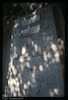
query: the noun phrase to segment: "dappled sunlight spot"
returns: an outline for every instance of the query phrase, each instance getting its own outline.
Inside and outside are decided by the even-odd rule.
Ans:
[[[9,78],[7,74],[6,79],[8,79]]]
[[[23,88],[23,94],[26,95],[26,92]]]
[[[34,12],[31,13],[34,15],[35,15],[37,11],[36,9]]]
[[[19,87],[19,82],[16,82],[16,86]]]
[[[18,77],[16,77],[15,79],[16,83],[18,81]]]
[[[40,72],[41,71],[43,71],[43,66],[41,64],[39,67]]]
[[[54,95],[53,91],[52,90],[51,88],[49,91],[50,96],[53,97]]]
[[[32,41],[32,46],[34,46],[34,41]]]
[[[23,56],[26,52],[26,48],[24,47],[23,46],[21,54],[22,52]]]
[[[14,26],[14,28],[17,28],[19,25],[19,23],[16,23]]]
[[[36,71],[36,66],[33,66],[33,70]]]
[[[55,57],[55,61],[58,62],[60,61],[59,52],[55,52],[54,57]]]
[[[11,35],[11,41],[13,39],[13,35]]]
[[[13,84],[17,84],[16,83],[15,79],[13,79],[10,77],[8,81],[8,84],[12,86]]]
[[[11,43],[11,47],[13,47],[13,43]]]
[[[13,96],[16,97],[17,96],[16,92],[13,92]]]
[[[27,86],[30,86],[31,84],[31,82],[29,80],[27,83]]]
[[[31,57],[26,58],[29,62],[31,59]]]
[[[15,92],[14,91],[14,86],[12,86],[11,91]]]
[[[26,83],[24,83],[24,89],[27,89],[28,87]]]
[[[34,79],[35,77],[35,73],[33,71],[32,76]]]
[[[51,60],[53,64],[55,61],[55,59],[53,57],[52,60]]]
[[[28,57],[28,53],[25,53],[25,57]]]
[[[51,49],[54,51],[58,50],[57,49],[56,45],[53,43],[51,45]]]
[[[55,52],[54,56],[57,57],[59,57],[59,52]]]
[[[49,58],[53,57],[52,56],[50,52],[49,52],[47,56]]]
[[[57,57],[56,59],[55,57],[55,61],[58,62],[61,60]]]
[[[34,46],[35,51],[37,52],[38,51],[38,47],[36,43]]]
[[[57,96],[59,92],[57,88],[55,88],[54,91],[54,92]]]
[[[47,56],[47,54],[45,53],[43,53],[44,62],[45,60],[47,62],[48,61]]]
[[[29,69],[30,67],[30,63],[28,62],[26,62],[26,65]]]
[[[18,89],[17,86],[15,86],[15,90],[17,93]]]
[[[22,64],[24,61],[24,57],[22,56],[20,56],[19,60]]]
[[[49,91],[49,93],[51,97],[54,97],[55,93],[57,96],[59,94],[59,90],[56,88],[52,90],[51,88]]]
[[[12,65],[12,70],[14,75],[16,75],[17,71],[15,67],[13,66]]]
[[[21,76],[21,73],[18,73],[18,78],[22,77]]]

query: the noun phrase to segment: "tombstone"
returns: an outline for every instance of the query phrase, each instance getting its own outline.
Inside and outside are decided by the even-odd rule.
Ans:
[[[64,95],[63,79],[62,76],[61,65],[59,51],[58,47],[56,31],[53,15],[51,6],[49,6],[46,8],[44,7],[38,10],[37,11],[35,14],[33,13],[30,14],[20,18],[16,20],[15,20],[12,31],[11,41],[10,54],[10,61],[8,69],[8,87],[5,94],[10,97],[20,97],[18,96],[25,97],[63,97]]]

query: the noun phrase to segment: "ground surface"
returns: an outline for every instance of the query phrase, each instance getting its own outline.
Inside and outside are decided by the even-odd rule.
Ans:
[[[9,74],[8,80],[6,79],[6,83],[4,81],[4,86],[8,84],[7,83],[9,79],[9,85],[10,85],[12,80],[15,81],[13,80],[15,77],[17,81],[17,87],[16,85],[14,86],[13,85],[13,90],[11,90],[10,87],[6,87],[6,88],[10,89],[7,91],[10,91],[18,91],[14,93],[14,97],[16,95],[31,96],[63,96],[63,93],[61,93],[60,90],[63,89],[62,82],[62,78],[61,79],[60,77],[62,77],[62,75],[61,73],[59,74],[59,71],[61,71],[61,68],[60,62],[52,64],[51,58],[48,58],[48,62],[46,64],[46,61],[43,61],[43,53],[42,53],[45,49],[46,48],[47,48],[46,52],[50,52],[50,51],[47,50],[50,50],[50,46],[48,49],[47,46],[49,44],[49,40],[50,41],[56,44],[57,43],[57,39],[55,33],[53,37],[53,32],[55,32],[56,34],[56,30],[54,30],[55,26],[51,22],[50,24],[51,20],[54,24],[53,18],[52,19],[53,15],[50,13],[48,13],[48,9],[45,15],[48,16],[45,18],[51,17],[50,21],[46,23],[47,24],[43,27],[43,35],[40,34],[42,33],[38,33],[37,35],[30,36],[30,38],[27,37],[22,40],[22,37],[16,39],[18,40],[13,44],[17,47],[17,53],[18,55],[17,60],[16,58],[13,62],[15,63],[13,63],[15,67],[16,68],[19,75],[17,76],[17,73],[15,76],[15,74],[12,69],[12,68],[9,69],[11,73],[11,69],[12,71],[12,75]],[[6,55],[7,57],[6,62],[4,57],[4,62],[6,63],[3,63],[7,66],[5,70],[3,71],[7,72],[8,71],[8,66],[9,66],[8,64],[10,52],[10,47],[9,49],[10,45],[10,39],[9,37],[7,38],[8,40],[7,44],[6,43],[5,41],[4,47],[7,51],[6,50]],[[30,56],[31,57],[26,57],[29,59],[23,59],[23,61],[20,62],[23,62],[24,60],[24,65],[23,66],[22,65],[18,60],[20,57],[21,55],[22,57],[21,52],[22,46],[26,46],[28,51],[27,51],[24,49]],[[53,59],[54,58],[53,61],[54,61],[54,59],[57,61],[56,58],[55,59],[54,56],[55,52],[51,50],[51,54],[48,55],[51,55]],[[37,47],[37,44],[40,48],[41,47],[41,51],[39,48],[39,51],[37,52],[35,51],[35,47]],[[12,96],[13,96],[13,93],[13,92],[12,93],[10,92],[9,93],[7,92],[8,95]],[[46,37],[50,38],[49,39],[46,44]],[[8,73],[4,73],[4,77],[5,79],[7,75],[6,74]],[[29,49],[30,45],[34,45],[34,46],[31,46],[31,49]],[[25,66],[24,73],[23,71],[23,67],[24,66]],[[22,85],[21,84],[19,89],[19,85],[20,81]],[[46,31],[48,34],[45,34],[44,32]],[[32,70],[34,65],[34,69],[35,69],[37,70]],[[60,81],[60,84],[58,84],[58,80]],[[41,87],[39,91],[39,86],[43,87],[42,88]],[[50,27],[47,25],[51,24],[51,26]],[[32,50],[35,53],[31,53]],[[59,68],[60,70],[58,70],[55,68]],[[56,77],[58,76],[55,75],[59,75],[59,76],[59,78]],[[52,88],[50,88],[50,85],[52,85]],[[4,50],[4,56],[5,54],[5,49]],[[50,63],[49,66],[48,68],[48,63]],[[58,87],[59,89],[59,95],[58,92]],[[50,37],[49,33],[51,33],[51,35]],[[19,44],[22,42],[24,44]],[[21,77],[24,75],[26,77]],[[12,78],[11,80],[10,77],[11,76],[12,76]],[[31,68],[28,67],[31,65]],[[20,87],[23,85],[23,88]],[[14,87],[15,87],[17,89],[15,90]],[[33,41],[32,44],[31,43],[31,41]],[[27,86],[26,84],[28,84],[28,88]],[[28,42],[27,43],[27,44],[24,43]],[[8,44],[8,47],[6,46]],[[46,68],[44,67],[45,65],[46,67]],[[28,75],[26,74],[27,72],[28,74]],[[58,79],[57,80],[55,79],[57,78]],[[46,83],[47,87],[45,85]],[[47,90],[47,92],[44,91]],[[55,41],[52,40],[54,39]],[[18,42],[21,41],[20,43]],[[19,74],[22,73],[24,74]],[[14,84],[13,82],[12,85]],[[51,30],[52,32],[50,32]],[[44,38],[43,36],[44,34]],[[40,42],[39,40],[40,38]],[[17,67],[16,65],[17,63]],[[53,67],[54,65],[54,69]],[[22,69],[20,69],[21,67]],[[63,92],[63,90],[61,91]],[[42,22],[43,24],[43,21]],[[52,26],[53,25],[53,28]],[[45,30],[46,29],[48,30]],[[12,52],[11,53],[12,55]],[[36,63],[33,63],[34,62]],[[53,72],[55,73],[52,73]],[[18,77],[18,80],[17,78]],[[25,79],[22,79],[23,78]],[[30,92],[31,91],[33,92]],[[43,92],[43,95],[42,94]]]

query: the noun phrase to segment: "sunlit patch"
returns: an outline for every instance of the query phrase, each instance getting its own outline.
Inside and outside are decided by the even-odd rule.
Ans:
[[[14,91],[14,86],[12,86],[12,91]]]
[[[16,46],[14,46],[14,51],[16,51]]]
[[[27,89],[27,84],[24,83],[24,89]]]
[[[31,84],[29,80],[27,83],[27,86],[31,86],[29,85]]]
[[[15,79],[13,79],[10,77],[9,81],[8,79],[8,84],[12,86],[13,84],[17,84],[16,83]]]
[[[17,86],[15,86],[15,90],[17,93],[18,89]]]
[[[54,94],[50,88],[49,93],[52,98],[54,95]]]
[[[33,70],[36,70],[36,66],[33,66]]]
[[[46,53],[43,53],[43,57],[46,62],[48,61]]]
[[[31,57],[28,57],[27,60],[30,61],[31,59]]]
[[[49,57],[47,58],[51,58],[51,56],[52,56],[50,52],[49,52],[47,56]]]
[[[19,87],[19,82],[18,83],[17,81],[16,86]]]
[[[41,71],[43,71],[43,66],[41,64],[39,67],[40,72]]]
[[[57,51],[54,56],[55,56],[55,61],[58,62],[59,62],[60,58],[59,60],[59,53]]]
[[[26,95],[26,93],[24,89],[23,90],[23,94]]]
[[[14,75],[16,75],[17,71],[14,66],[12,66],[12,70]]]
[[[25,57],[28,57],[28,53],[25,53]]]
[[[51,49],[54,51],[58,50],[57,49],[56,45],[53,43],[51,45]]]
[[[13,47],[13,43],[11,43],[11,47]]]
[[[21,73],[19,73],[18,76],[19,79],[21,77]]]
[[[34,79],[35,77],[35,73],[33,71],[32,76]]]
[[[26,48],[24,47],[23,46],[21,54],[22,52],[23,56],[26,52]]]
[[[16,92],[13,92],[13,96],[16,97],[17,96]]]
[[[16,23],[14,26],[14,28],[18,27],[19,25],[19,23]]]
[[[34,46],[36,53],[38,49],[38,48],[37,44],[35,44]]]
[[[32,45],[33,47],[34,43],[32,40]]]
[[[16,77],[15,79],[17,83],[18,79],[18,78]]]
[[[29,69],[30,67],[30,63],[28,62],[26,62],[26,65]]]
[[[54,55],[55,57],[59,57],[59,53],[57,51]]]
[[[20,56],[19,60],[22,64],[24,61],[24,57],[22,56]]]
[[[11,39],[13,39],[13,35],[11,35]]]
[[[59,62],[60,60],[57,56],[55,59],[56,62]]]
[[[59,92],[57,88],[55,88],[54,91],[54,92],[57,96]]]

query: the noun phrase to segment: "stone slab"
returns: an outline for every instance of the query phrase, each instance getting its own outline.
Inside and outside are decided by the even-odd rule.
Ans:
[[[25,19],[27,20],[20,22],[22,23],[22,27],[23,27],[36,22],[40,20],[40,15],[33,15],[35,16],[28,18],[30,19]]]
[[[59,57],[58,45],[57,41],[56,30],[53,15],[51,6],[48,6],[46,9],[45,7],[37,11],[38,12],[36,13],[41,15],[41,20],[39,22],[32,24],[31,25],[31,26],[40,24],[42,27],[42,32],[36,33],[38,34],[33,34],[29,36],[25,37],[19,36],[21,37],[17,37],[11,40],[11,44],[12,42],[13,44],[11,47],[11,54],[10,63],[8,69],[8,82],[9,80],[7,87],[8,87],[8,91],[5,94],[8,96],[13,96],[11,97],[17,96],[21,96],[26,97],[30,96],[31,97],[63,97],[64,95],[63,83],[61,67],[60,56]],[[19,26],[13,29],[12,35],[19,34],[23,28],[22,29],[21,21],[20,19],[20,23],[18,20]],[[41,48],[41,50],[37,51],[37,48]],[[34,51],[34,53],[32,56],[32,52]],[[13,51],[13,56],[12,53],[12,49]],[[16,59],[14,56],[16,56],[17,55]],[[12,89],[11,87],[12,85]]]
[[[41,29],[40,25],[36,25],[31,27],[30,27],[21,31],[21,34],[18,35],[20,36],[21,35],[25,36],[32,35],[30,34],[36,33],[40,31],[41,31]]]

